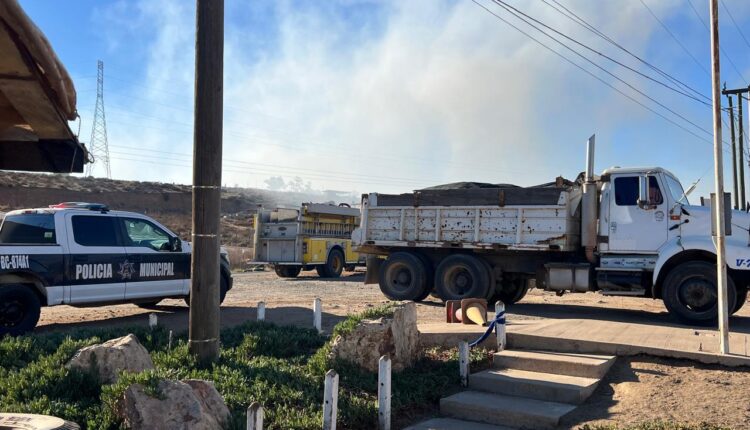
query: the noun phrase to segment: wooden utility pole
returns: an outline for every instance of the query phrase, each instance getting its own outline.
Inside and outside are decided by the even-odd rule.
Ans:
[[[222,152],[224,12],[224,0],[196,0],[196,34],[193,178],[191,283],[189,327],[189,350],[203,366],[219,359],[220,297],[220,207]]]
[[[710,0],[711,38],[713,122],[714,140],[715,174],[715,197],[712,202],[716,207],[715,216],[716,234],[715,238],[717,260],[718,322],[720,334],[720,354],[727,354],[729,350],[728,321],[727,286],[727,274],[725,260],[725,218],[723,166],[723,145],[721,133],[721,105],[720,70],[719,32],[718,17],[718,0]]]
[[[727,97],[729,108],[728,110],[730,122],[729,126],[730,128],[730,135],[733,163],[733,180],[734,202],[734,209],[738,210],[740,206],[739,204],[740,200],[738,184],[737,169],[737,152],[735,134],[733,103],[731,95],[727,95]]]

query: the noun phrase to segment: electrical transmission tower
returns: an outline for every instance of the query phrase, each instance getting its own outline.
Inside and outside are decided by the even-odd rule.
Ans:
[[[91,177],[95,167],[98,165],[105,168],[107,178],[111,179],[110,158],[109,154],[105,112],[103,95],[104,91],[104,67],[103,63],[100,59],[97,64],[98,65],[97,80],[97,96],[95,108],[94,118],[89,146],[89,151],[93,158],[94,162],[87,165],[86,175]]]

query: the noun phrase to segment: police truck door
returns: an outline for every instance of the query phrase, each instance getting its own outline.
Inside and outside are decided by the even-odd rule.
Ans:
[[[128,280],[126,288],[126,299],[132,299],[165,296],[187,295],[190,264],[190,254],[182,250],[174,250],[170,249],[172,236],[159,226],[148,220],[135,217],[119,217],[122,225],[126,251],[130,260],[135,263],[136,270],[132,277]]]
[[[68,235],[69,256],[66,271],[70,286],[70,303],[102,302],[123,301],[125,294],[125,281],[132,275],[132,267],[127,258],[116,223],[116,218],[107,214],[93,212],[89,214],[66,214],[65,220],[68,227],[67,231],[72,231],[72,236]]]

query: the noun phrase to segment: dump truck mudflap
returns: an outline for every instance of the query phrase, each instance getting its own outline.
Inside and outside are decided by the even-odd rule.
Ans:
[[[379,284],[379,270],[383,261],[384,260],[376,256],[369,255],[366,259],[366,267],[365,284]]]

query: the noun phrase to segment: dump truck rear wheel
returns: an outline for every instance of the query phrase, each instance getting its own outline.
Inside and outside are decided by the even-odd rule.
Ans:
[[[486,267],[480,260],[473,256],[464,254],[454,254],[444,259],[438,266],[435,275],[435,286],[438,294],[442,300],[460,300],[466,298],[486,298],[490,287],[490,274]]]
[[[414,299],[414,301],[419,302],[423,301],[426,298],[434,291],[434,269],[432,263],[429,258],[422,254],[418,252],[417,256],[422,262],[425,269],[426,279],[424,292],[421,295]]]
[[[302,270],[302,266],[284,265],[275,265],[274,268],[275,272],[279,277],[286,278],[296,278]]]
[[[496,290],[491,301],[494,302],[500,301],[507,305],[511,305],[516,303],[524,297],[528,291],[528,282],[523,279],[515,279],[511,280],[503,280],[500,284],[500,288]]]
[[[716,268],[714,264],[703,261],[690,261],[679,265],[670,271],[665,279],[663,289],[663,300],[671,316],[684,323],[700,325],[709,325],[717,323],[718,315],[718,296],[716,284]],[[727,291],[728,309],[735,310],[737,293],[733,280],[728,276],[727,281]]]
[[[428,274],[423,261],[420,257],[412,253],[404,252],[398,252],[389,256],[387,260],[381,264],[379,276],[379,282],[380,288],[384,295],[392,300],[423,300],[429,292],[427,282],[428,278]]]

